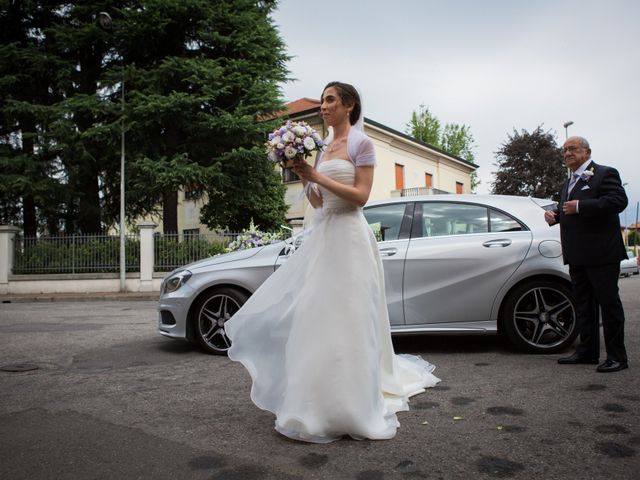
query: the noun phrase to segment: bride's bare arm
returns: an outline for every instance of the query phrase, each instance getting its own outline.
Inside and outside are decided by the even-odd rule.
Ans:
[[[305,182],[314,182],[342,198],[360,207],[364,206],[368,200],[372,187],[374,170],[374,166],[362,166],[356,167],[355,181],[353,186],[343,184],[317,172],[315,169],[305,162],[294,165],[294,172]],[[313,206],[317,208],[311,197],[310,201]],[[320,205],[323,203],[320,198]],[[334,160],[337,161],[345,161],[343,160]]]

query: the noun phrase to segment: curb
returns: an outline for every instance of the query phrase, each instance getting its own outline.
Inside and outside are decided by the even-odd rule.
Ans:
[[[53,293],[31,294],[8,294],[0,295],[0,303],[23,303],[46,302],[78,302],[101,301],[157,301],[160,296],[160,292],[128,292],[124,293],[118,292],[93,292],[89,293]]]

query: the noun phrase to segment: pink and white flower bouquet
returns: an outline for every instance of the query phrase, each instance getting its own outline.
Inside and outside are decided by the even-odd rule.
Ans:
[[[295,159],[307,158],[315,151],[320,151],[324,148],[324,144],[318,132],[303,121],[296,122],[292,121],[287,121],[284,125],[270,133],[266,145],[268,157],[271,161],[280,163],[283,168],[288,168]]]

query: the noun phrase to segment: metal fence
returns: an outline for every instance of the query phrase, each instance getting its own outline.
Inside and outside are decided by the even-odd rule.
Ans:
[[[119,236],[107,235],[69,235],[67,236],[46,236],[29,238],[18,236],[14,237],[14,259],[13,274],[93,273],[119,273],[120,263],[120,244]],[[167,234],[155,233],[154,238],[154,271],[166,272],[198,260],[226,252],[227,247],[240,234],[233,232],[223,232],[200,234]],[[138,235],[127,235],[125,247],[127,272],[140,272],[140,239]],[[283,230],[280,235],[283,239],[290,233]]]
[[[227,247],[236,237],[239,233],[229,232],[219,232],[221,233],[199,234],[156,234],[154,240],[154,271],[169,271],[192,262],[218,254],[225,253]]]
[[[118,272],[120,267],[120,241],[119,236],[107,235],[67,235],[61,236],[26,237],[16,236],[14,240],[14,259],[13,274],[90,273],[105,273]],[[139,271],[140,259],[140,243],[137,235],[127,235],[125,240],[126,256],[126,271]]]

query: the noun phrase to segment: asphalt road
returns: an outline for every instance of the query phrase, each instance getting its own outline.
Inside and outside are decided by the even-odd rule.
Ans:
[[[600,375],[592,365],[562,366],[555,362],[560,355],[537,356],[514,353],[494,337],[407,337],[394,340],[397,352],[418,353],[437,365],[436,374],[444,381],[438,386],[411,400],[411,411],[398,413],[402,425],[393,441],[342,440],[325,446],[290,441],[273,431],[273,416],[256,408],[249,399],[249,377],[242,367],[225,358],[205,355],[189,345],[156,335],[155,301],[109,301],[0,304],[0,367],[36,368],[21,372],[0,371],[0,479],[21,479],[385,479],[637,479],[640,471],[640,276],[619,280],[627,318],[627,346],[630,357],[630,370]]]

